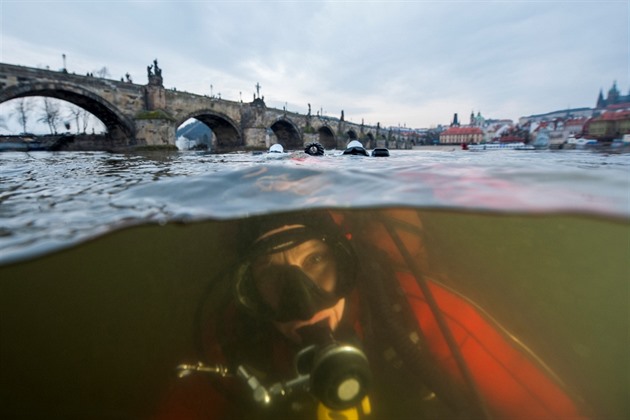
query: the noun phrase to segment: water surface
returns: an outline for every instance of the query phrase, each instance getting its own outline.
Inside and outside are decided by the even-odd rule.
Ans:
[[[243,153],[220,155],[197,153],[148,153],[140,156],[104,153],[58,152],[0,153],[0,263],[29,257],[69,245],[125,224],[173,220],[226,219],[312,207],[365,208],[402,205],[423,208],[535,213],[564,211],[626,218],[630,215],[629,192],[630,155],[581,152],[535,152],[503,151],[491,153],[470,153],[453,148],[453,151],[393,151],[390,158],[368,158],[343,156],[331,151],[324,157],[311,157],[300,153],[285,159],[268,159],[266,155]]]

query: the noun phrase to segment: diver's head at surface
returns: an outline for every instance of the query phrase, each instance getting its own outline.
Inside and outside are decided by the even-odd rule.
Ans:
[[[247,226],[243,236],[247,241],[243,249],[245,257],[235,273],[235,290],[238,303],[253,315],[271,320],[282,333],[295,341],[299,341],[298,329],[327,319],[331,330],[335,329],[343,315],[346,297],[354,286],[355,258],[348,241],[327,212],[309,211],[254,220]]]

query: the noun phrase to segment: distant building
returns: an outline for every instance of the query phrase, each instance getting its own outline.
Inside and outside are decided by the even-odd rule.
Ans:
[[[460,125],[459,121],[458,120],[458,115],[459,114],[455,113],[453,119],[453,120],[450,125],[450,127],[459,127]]]
[[[583,118],[576,118],[565,120],[561,128],[562,132],[561,138],[566,139],[570,137],[574,137],[578,138],[583,136],[584,132],[584,127],[589,118],[581,117]]]
[[[502,132],[514,126],[512,120],[506,119],[486,119],[479,110],[476,114],[472,110],[470,116],[470,121],[468,125],[462,125],[458,117],[458,113],[454,113],[452,122],[449,127],[444,130],[440,130],[439,139],[439,144],[459,144],[463,143],[470,144],[477,144],[491,141],[498,140]]]
[[[610,141],[621,138],[625,135],[630,133],[630,108],[629,110],[607,111],[596,117],[592,118],[585,123],[584,131],[588,138],[604,141]]]
[[[553,147],[557,147],[565,143],[568,138],[574,137],[579,138],[583,137],[605,141],[609,141],[620,138],[630,133],[630,90],[627,95],[622,95],[614,81],[605,98],[601,89],[594,108],[584,107],[563,109],[542,114],[538,114],[520,117],[517,126],[510,120],[485,119],[480,112],[471,112],[469,125],[462,125],[456,112],[449,128],[439,134],[439,143],[446,144],[477,143],[497,141],[502,142],[514,142],[519,141],[545,143]]]
[[[538,123],[533,123],[528,126],[530,142],[535,146],[539,147],[548,146],[554,148],[558,148],[565,143],[570,134],[576,137],[580,137],[581,129],[581,125],[578,129],[577,125],[570,124],[570,132],[566,132],[567,128],[563,119],[556,119],[552,121],[545,121]],[[582,121],[585,122],[586,118]]]
[[[608,91],[606,98],[604,98],[602,90],[600,90],[597,100],[596,107],[592,118],[585,123],[583,131],[586,137],[602,141],[611,141],[622,137],[626,134],[630,134],[630,90],[627,95],[622,95],[618,90],[616,80]]]
[[[485,121],[484,123],[486,126],[494,124],[497,125],[513,125],[513,121],[510,119],[485,119]]]
[[[617,87],[616,80],[612,86],[609,90],[606,99],[604,99],[602,90],[600,90],[596,105],[596,110],[611,110],[626,109],[630,109],[630,92],[626,95],[621,95]]]
[[[441,133],[439,139],[440,144],[460,144],[464,143],[469,144],[476,144],[481,143],[484,138],[484,134],[481,128],[477,127],[466,127],[452,126]]]
[[[485,119],[481,114],[478,110],[478,112],[476,116],[475,117],[474,111],[471,111],[470,120],[470,124],[468,124],[472,127],[484,127],[485,125]]]
[[[513,125],[511,120],[504,120],[502,121],[498,120],[494,120],[494,122],[486,122],[486,126],[484,127],[485,137],[484,139],[486,142],[491,141],[498,141],[502,134],[511,128]]]
[[[547,128],[545,122],[535,128],[530,134],[530,137],[534,140],[530,143],[535,147],[543,149],[551,146],[550,132]]]
[[[550,113],[532,115],[519,118],[519,125],[523,126],[527,124],[545,122],[561,119],[588,118],[593,117],[594,111],[592,108],[583,107],[581,108],[574,108],[548,112]]]
[[[594,108],[575,108],[553,111],[548,113],[527,116],[519,118],[519,125],[524,125],[530,123],[547,122],[557,120],[568,120],[597,117],[606,111],[611,111],[630,110],[630,92],[626,96],[621,94],[615,81],[612,86],[608,91],[606,98],[604,98],[601,88],[597,100]]]

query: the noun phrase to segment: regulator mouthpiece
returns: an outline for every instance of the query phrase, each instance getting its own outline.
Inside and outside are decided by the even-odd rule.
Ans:
[[[368,392],[372,378],[367,358],[361,350],[353,346],[333,344],[317,352],[311,372],[310,377],[311,392],[327,407],[337,410],[344,410],[359,405]]]

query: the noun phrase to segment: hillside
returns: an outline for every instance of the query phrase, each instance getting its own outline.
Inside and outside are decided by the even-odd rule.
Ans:
[[[202,141],[207,139],[208,143],[212,136],[212,132],[209,127],[197,120],[191,123],[181,127],[177,129],[176,133],[176,137],[178,138],[183,136],[190,140],[195,140]]]

